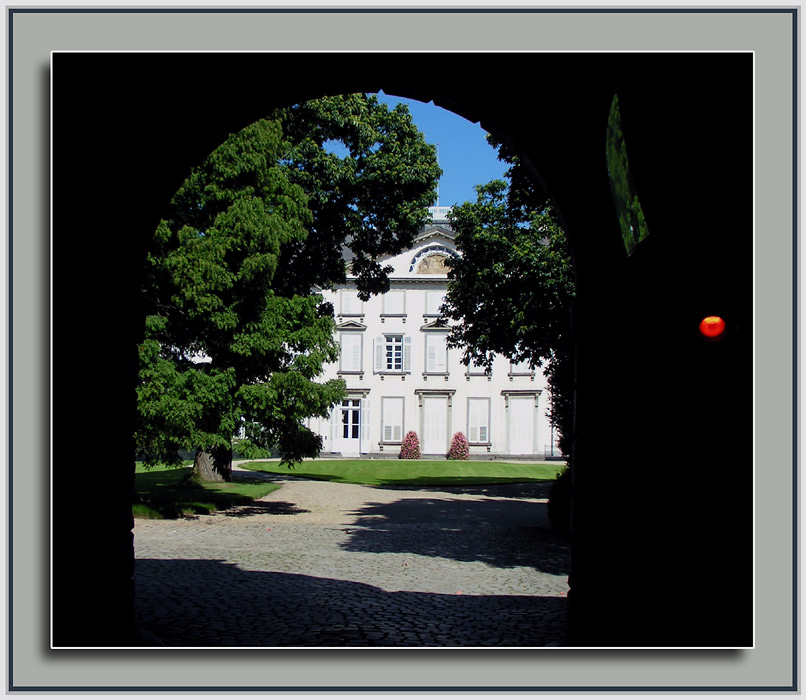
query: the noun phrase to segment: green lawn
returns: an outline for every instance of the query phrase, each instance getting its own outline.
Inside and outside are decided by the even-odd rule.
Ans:
[[[168,519],[181,517],[185,515],[206,514],[236,505],[246,505],[281,487],[256,480],[250,482],[210,483],[201,484],[188,479],[191,470],[190,466],[172,468],[159,466],[147,471],[141,464],[137,462],[135,477],[135,488],[136,496],[133,501],[133,513],[135,518],[152,519]]]
[[[495,484],[554,480],[564,463],[558,462],[534,464],[489,461],[365,459],[358,460],[342,459],[333,460],[318,459],[304,461],[293,469],[280,465],[278,461],[259,461],[244,463],[239,466],[246,469],[313,479],[374,486],[453,486]]]

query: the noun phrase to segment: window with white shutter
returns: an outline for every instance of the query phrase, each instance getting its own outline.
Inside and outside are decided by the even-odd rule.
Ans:
[[[341,333],[340,362],[340,370],[346,372],[357,372],[362,371],[362,333]]]
[[[401,315],[405,315],[405,290],[391,290],[382,296],[383,300],[383,315],[393,315],[397,316]]]
[[[358,296],[357,290],[341,290],[340,297],[340,311],[341,315],[362,315],[362,303]]]
[[[470,398],[468,401],[468,439],[471,444],[488,444],[490,441],[490,432],[489,428],[490,418],[490,402],[489,398]]]
[[[382,441],[385,443],[401,443],[403,435],[403,405],[404,399],[401,397],[384,397],[382,400]]]
[[[444,333],[425,333],[425,372],[443,374],[447,373],[447,352],[446,337]]]
[[[486,366],[482,363],[478,365],[475,361],[471,360],[467,367],[466,374],[476,376],[491,376],[492,370],[488,371]]]
[[[380,373],[387,372],[408,372],[411,368],[411,338],[400,334],[388,334],[377,338],[374,343],[375,371]]]
[[[426,291],[426,298],[425,315],[430,316],[439,316],[440,312],[440,308],[445,299],[443,291]]]

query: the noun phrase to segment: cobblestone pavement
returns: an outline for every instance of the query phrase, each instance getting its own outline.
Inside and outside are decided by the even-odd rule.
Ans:
[[[167,647],[530,647],[562,645],[566,622],[568,546],[548,530],[545,485],[423,489],[386,489],[282,478],[282,487],[255,504],[211,515],[172,521],[135,521],[137,620]]]

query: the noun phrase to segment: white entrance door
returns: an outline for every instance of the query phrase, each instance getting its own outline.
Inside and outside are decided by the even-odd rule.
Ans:
[[[423,439],[421,450],[422,454],[446,454],[448,450],[447,422],[448,418],[448,399],[444,397],[423,397]]]
[[[339,450],[343,455],[356,456],[360,454],[361,440],[361,399],[345,399],[342,403],[340,413],[341,422],[337,427],[339,443]]]
[[[510,396],[509,401],[509,454],[535,454],[535,400],[533,396],[520,397]]]

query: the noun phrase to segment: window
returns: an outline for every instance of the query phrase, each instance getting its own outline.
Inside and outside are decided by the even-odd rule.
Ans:
[[[471,360],[467,367],[466,374],[476,376],[491,376],[492,370],[488,371],[484,364],[477,364],[475,361]]]
[[[387,443],[402,443],[403,429],[403,405],[404,399],[401,397],[384,397],[382,400],[382,442]]]
[[[383,315],[394,315],[396,316],[405,315],[405,290],[391,290],[383,295]]]
[[[360,409],[361,403],[360,399],[347,399],[342,402],[342,439],[350,439],[357,440],[360,436]]]
[[[377,338],[375,342],[375,372],[406,372],[410,371],[411,338],[400,334],[388,334]]]
[[[425,333],[425,372],[430,373],[447,374],[448,370],[447,365],[447,351],[446,338],[443,333],[432,333]]]
[[[341,304],[340,309],[340,314],[349,316],[352,315],[363,315],[362,302],[358,297],[358,292],[354,290],[342,290],[340,294],[340,300]]]
[[[516,363],[510,363],[510,375],[531,375],[533,371],[528,360],[527,360]]]
[[[490,418],[490,402],[489,398],[470,398],[468,401],[468,439],[471,444],[489,444],[490,440],[489,428]]]
[[[341,333],[340,362],[340,371],[345,372],[362,372],[362,333]]]
[[[425,315],[430,316],[440,316],[440,306],[444,303],[445,297],[443,291],[426,291],[425,311]]]

